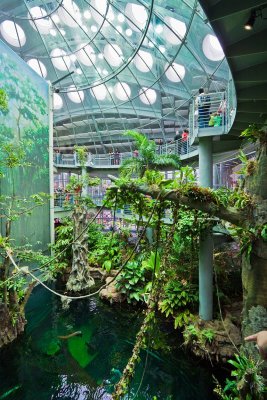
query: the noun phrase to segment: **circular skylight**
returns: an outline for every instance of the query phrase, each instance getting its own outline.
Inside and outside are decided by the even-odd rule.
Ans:
[[[132,3],[128,3],[126,6],[125,10],[125,14],[127,18],[127,22],[132,29],[137,32],[139,32],[144,29],[148,16],[146,8],[144,6]]]
[[[165,73],[167,78],[171,81],[174,82],[179,82],[184,78],[185,74],[185,70],[184,66],[181,65],[176,63],[173,63],[170,67],[169,64],[167,64],[165,65],[165,69],[167,69]]]
[[[174,18],[166,16],[164,19],[165,24],[163,29],[163,33],[166,40],[170,43],[174,45],[180,44],[186,33],[186,27],[185,23]]]
[[[90,89],[91,94],[98,100],[104,100],[106,96],[107,92],[107,90],[104,84],[102,84],[100,85]]]
[[[152,55],[148,52],[141,50],[139,50],[139,51],[135,58],[134,57],[134,62],[137,69],[142,72],[149,72],[153,65],[153,59]]]
[[[223,59],[224,57],[224,53],[219,41],[216,37],[216,36],[209,34],[207,34],[204,39],[203,41],[202,48],[205,55],[209,60],[215,61],[219,61]]]
[[[55,68],[56,68],[61,71],[65,71],[69,69],[71,64],[71,62],[69,56],[67,56],[65,51],[61,49],[57,48],[56,47],[50,54],[51,60]]]
[[[58,14],[61,21],[67,25],[72,28],[78,27],[78,23],[80,26],[82,22],[80,11],[79,8],[73,0],[63,0],[58,10]]]
[[[128,100],[131,94],[131,90],[128,84],[127,84],[123,82],[122,83],[118,82],[114,87],[114,92],[116,96],[119,100],[124,101]]]
[[[94,49],[88,44],[86,45],[85,43],[81,45],[82,48],[76,52],[76,56],[80,62],[88,67],[89,67],[93,64],[94,64],[96,56],[95,55]]]
[[[50,30],[53,26],[52,21],[51,19],[47,17],[47,14],[45,10],[41,7],[36,6],[31,8],[28,14],[28,17],[34,19],[29,21],[31,25],[35,30],[40,32],[42,34],[49,34]]]
[[[147,105],[151,105],[155,103],[157,98],[157,95],[156,90],[144,87],[140,89],[139,94],[140,99],[143,103]]]
[[[0,28],[1,33],[4,39],[11,45],[15,47],[22,47],[26,42],[26,37],[23,29],[17,24],[12,21],[8,20],[6,20],[1,23]]]
[[[99,25],[102,24],[103,20],[104,20],[103,15],[104,17],[107,11],[107,0],[91,0],[90,4],[91,6],[91,14],[94,19]]]
[[[61,109],[63,105],[63,101],[60,95],[56,93],[54,93],[53,96],[53,107],[56,111],[57,110]]]
[[[27,61],[27,64],[38,74],[44,78],[47,76],[47,71],[45,66],[40,60],[36,59],[31,59]]]
[[[70,100],[75,103],[81,103],[84,99],[84,92],[82,90],[78,91],[76,91],[76,87],[73,85],[72,84],[69,88],[69,92],[67,92],[67,94]]]
[[[114,44],[107,44],[104,49],[104,54],[105,58],[110,65],[115,67],[119,66],[122,62],[122,57],[121,59],[122,54],[122,50],[121,49],[118,45]]]

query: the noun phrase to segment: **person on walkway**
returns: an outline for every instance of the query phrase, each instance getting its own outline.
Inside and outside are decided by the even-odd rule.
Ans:
[[[110,150],[109,152],[110,160],[110,165],[114,165],[114,152]]]
[[[139,154],[137,149],[136,148],[133,152],[133,156],[134,158],[138,158]]]
[[[115,152],[114,157],[115,165],[120,165],[120,153],[118,149],[116,149]]]
[[[181,154],[187,154],[188,152],[188,147],[189,133],[188,129],[184,129],[182,133],[182,143]]]
[[[196,106],[198,110],[198,120],[199,128],[204,128],[209,126],[210,112],[210,97],[209,95],[205,93],[203,88],[199,88],[199,94],[196,99]]]

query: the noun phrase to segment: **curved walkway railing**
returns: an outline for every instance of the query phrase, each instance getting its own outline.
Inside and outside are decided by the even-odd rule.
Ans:
[[[211,93],[203,93],[195,97],[190,105],[189,120],[189,136],[182,134],[181,138],[176,138],[171,142],[156,146],[158,154],[175,154],[180,156],[182,160],[196,155],[198,138],[208,136],[215,136],[227,134],[230,130],[233,123],[236,111],[236,101],[235,92],[232,79],[229,83],[226,91]],[[126,159],[139,156],[136,150],[131,152],[115,152],[107,154],[96,154],[88,153],[86,166],[92,168],[118,168],[122,163]],[[66,166],[81,167],[76,153],[70,154],[62,154],[58,152],[54,156],[54,164],[57,166]]]
[[[107,167],[112,167],[117,168],[121,165],[124,160],[129,158],[138,157],[138,154],[134,151],[130,152],[126,152],[107,154],[97,154],[99,155],[90,154],[88,155],[86,164],[85,165],[92,168]],[[169,154],[173,154],[180,155],[182,159],[189,157],[191,153],[195,152],[197,150],[197,146],[190,145],[190,141],[189,136],[186,140],[181,138],[170,143],[163,144],[157,146],[157,153],[164,155]],[[64,154],[56,153],[54,156],[54,162],[55,166],[62,166],[64,167],[69,166],[76,167],[80,167],[80,164],[76,154]]]

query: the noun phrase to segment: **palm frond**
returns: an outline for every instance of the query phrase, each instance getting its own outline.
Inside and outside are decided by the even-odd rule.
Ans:
[[[144,164],[142,160],[140,159],[135,158],[131,158],[129,159],[125,159],[120,167],[120,173],[122,177],[132,177],[130,176],[135,175],[139,176],[142,175],[144,168]]]
[[[180,163],[180,157],[177,155],[173,154],[170,154],[166,155],[156,155],[155,159],[154,160],[154,165],[158,168],[162,166],[163,167],[174,167],[175,169],[179,169],[181,164]]]

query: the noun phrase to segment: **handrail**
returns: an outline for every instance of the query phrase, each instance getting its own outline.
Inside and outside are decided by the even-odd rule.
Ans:
[[[100,154],[96,155],[89,153],[85,166],[94,168],[95,167],[105,167],[112,166],[117,167],[121,165],[124,160],[129,158],[138,157],[138,153],[134,152],[111,153],[107,154]],[[185,156],[189,154],[197,149],[197,147],[190,145],[189,138],[185,139],[180,138],[168,143],[156,146],[156,152],[161,155],[176,154],[176,155]],[[57,166],[70,166],[79,167],[81,166],[78,159],[76,154],[64,154],[56,153],[54,156],[54,164]]]

